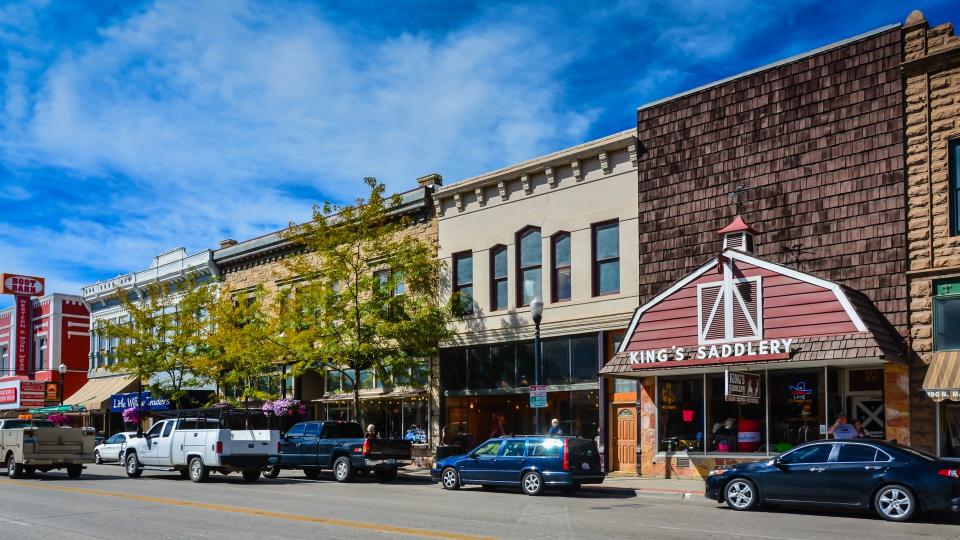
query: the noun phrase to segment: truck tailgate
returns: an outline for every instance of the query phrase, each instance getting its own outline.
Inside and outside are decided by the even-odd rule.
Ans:
[[[387,459],[410,460],[412,457],[412,452],[410,442],[402,439],[370,439],[370,451],[365,455],[369,459]]]
[[[279,440],[279,432],[275,430],[223,430],[223,440],[224,444],[223,455],[268,455],[276,453]]]

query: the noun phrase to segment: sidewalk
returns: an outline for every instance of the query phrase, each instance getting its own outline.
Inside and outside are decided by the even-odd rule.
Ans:
[[[673,500],[677,502],[712,505],[717,503],[704,498],[704,484],[702,480],[673,479],[652,479],[624,476],[608,476],[602,485],[596,486],[589,486],[590,489],[605,489],[634,490],[637,496]],[[401,474],[410,477],[429,477],[429,469],[423,468],[407,468],[401,470]]]

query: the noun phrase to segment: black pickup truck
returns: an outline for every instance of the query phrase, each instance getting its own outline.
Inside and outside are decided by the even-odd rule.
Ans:
[[[408,464],[413,460],[410,442],[398,439],[365,438],[363,428],[356,422],[308,421],[295,424],[279,442],[278,454],[269,457],[270,477],[278,474],[280,469],[301,469],[308,478],[316,478],[322,469],[332,469],[337,482],[348,482],[358,473],[365,474],[373,472],[380,480],[389,481],[396,477],[398,468]]]

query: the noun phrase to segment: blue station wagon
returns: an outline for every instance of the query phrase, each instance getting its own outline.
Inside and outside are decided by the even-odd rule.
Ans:
[[[528,495],[539,495],[545,488],[558,487],[568,494],[575,493],[582,484],[601,484],[604,479],[598,449],[594,440],[575,437],[505,436],[485,441],[466,455],[451,456],[437,462],[431,472],[432,481],[440,483],[445,490],[457,489],[462,485],[480,485],[486,488],[498,486],[518,486]]]

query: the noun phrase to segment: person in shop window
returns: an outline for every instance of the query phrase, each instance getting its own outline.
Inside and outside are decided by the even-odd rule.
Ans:
[[[729,417],[721,424],[718,423],[714,425],[713,434],[713,450],[719,452],[731,452],[735,450],[735,446],[737,435],[734,427],[736,424],[736,419]]]
[[[853,423],[853,426],[857,433],[856,432],[855,438],[867,438],[868,435],[863,427],[862,423],[860,419],[856,419]]]
[[[560,425],[560,421],[554,417],[551,422],[551,427],[548,431],[548,436],[552,437],[557,436],[563,436],[563,431]]]
[[[365,434],[365,438],[370,439],[376,439],[377,435],[376,428],[374,424],[368,424],[367,429]]]
[[[841,440],[848,440],[857,437],[858,432],[854,426],[848,423],[846,415],[841,413],[837,418],[836,422],[828,429],[828,434],[832,435],[834,439]]]
[[[500,418],[497,414],[493,414],[491,421],[491,429],[490,433],[489,438],[497,438],[503,436],[504,432]]]

